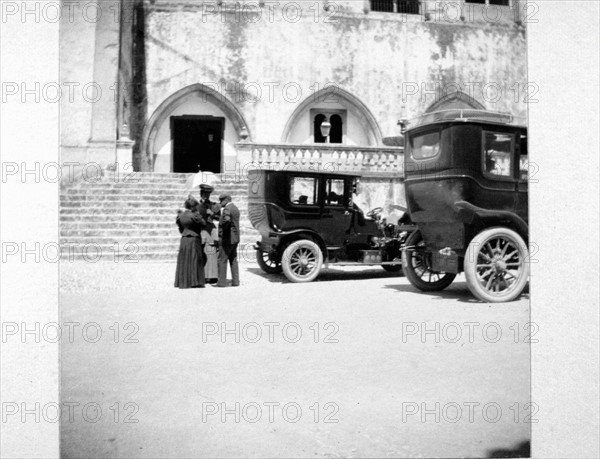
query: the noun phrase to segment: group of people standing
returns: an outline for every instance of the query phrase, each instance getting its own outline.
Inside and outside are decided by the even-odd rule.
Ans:
[[[190,194],[184,203],[184,209],[179,209],[176,222],[181,234],[181,239],[176,268],[175,287],[180,288],[204,288],[207,282],[220,287],[227,287],[227,264],[231,267],[232,279],[231,286],[239,286],[239,270],[237,256],[237,249],[240,239],[239,220],[240,216],[239,209],[233,204],[231,195],[223,192],[219,197],[219,204],[210,200],[210,196],[214,189],[211,185],[201,184],[200,189],[200,201]]]

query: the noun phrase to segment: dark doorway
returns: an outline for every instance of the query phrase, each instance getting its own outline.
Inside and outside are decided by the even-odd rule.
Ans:
[[[173,147],[173,172],[183,172],[187,173],[200,171],[221,172],[222,143],[224,132],[225,119],[220,117],[184,115],[171,117],[171,135]]]

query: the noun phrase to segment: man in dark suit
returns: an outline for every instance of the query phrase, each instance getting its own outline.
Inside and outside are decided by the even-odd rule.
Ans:
[[[219,243],[218,266],[218,287],[227,287],[227,264],[230,264],[232,275],[232,286],[239,286],[239,270],[237,256],[237,248],[240,241],[240,231],[239,223],[240,213],[238,209],[232,202],[231,194],[226,193],[222,193],[219,198],[221,207],[221,214],[219,222]]]

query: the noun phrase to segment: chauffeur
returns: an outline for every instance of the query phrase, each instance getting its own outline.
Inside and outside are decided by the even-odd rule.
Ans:
[[[218,287],[227,287],[227,265],[230,264],[232,275],[232,286],[239,286],[239,269],[237,257],[237,248],[240,241],[240,234],[239,225],[240,213],[238,209],[232,201],[231,194],[224,193],[219,196],[221,207],[221,213],[218,230],[219,236],[218,275]]]

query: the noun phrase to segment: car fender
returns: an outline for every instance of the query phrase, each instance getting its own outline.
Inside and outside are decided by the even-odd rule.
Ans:
[[[312,229],[306,228],[298,228],[293,230],[283,231],[277,234],[280,239],[280,246],[287,246],[290,242],[301,239],[311,239],[315,241],[319,246],[322,252],[325,260],[327,258],[327,247],[324,241],[320,235]]]
[[[487,210],[476,206],[466,201],[458,201],[454,204],[458,210],[459,218],[465,223],[473,225],[480,224],[486,227],[493,226],[495,222],[509,220],[513,226],[515,231],[527,242],[528,240],[528,224],[519,216],[515,212],[495,210]]]

